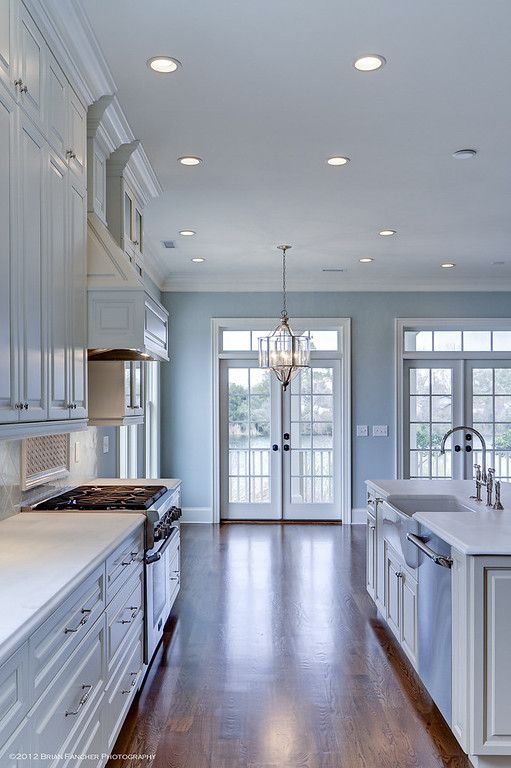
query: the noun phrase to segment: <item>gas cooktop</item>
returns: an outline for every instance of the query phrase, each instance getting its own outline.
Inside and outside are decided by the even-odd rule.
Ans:
[[[91,486],[79,486],[34,505],[31,509],[38,510],[112,510],[148,510],[169,490],[164,486],[108,486],[95,485]]]

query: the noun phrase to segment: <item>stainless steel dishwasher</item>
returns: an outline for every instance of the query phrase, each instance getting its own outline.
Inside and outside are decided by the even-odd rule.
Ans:
[[[451,591],[451,547],[421,524],[418,534],[409,533],[407,539],[420,550],[417,573],[418,579],[418,668],[419,676],[447,722],[450,726],[452,719],[452,614]]]

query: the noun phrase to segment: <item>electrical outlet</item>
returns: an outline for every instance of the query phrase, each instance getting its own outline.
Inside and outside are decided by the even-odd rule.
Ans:
[[[368,437],[369,433],[369,430],[368,425],[357,425],[356,428],[356,436],[359,437]]]
[[[104,436],[103,439],[103,453],[105,454],[109,452],[109,436]]]
[[[77,440],[74,445],[74,459],[75,463],[79,463],[80,459],[80,444]]]
[[[372,430],[372,436],[375,437],[388,437],[388,425],[373,425]]]

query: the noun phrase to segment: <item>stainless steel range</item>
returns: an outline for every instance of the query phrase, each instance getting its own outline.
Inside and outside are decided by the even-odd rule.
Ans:
[[[131,512],[146,515],[145,534],[145,662],[149,663],[163,634],[163,629],[180,588],[180,539],[179,520],[181,516],[180,499],[180,486],[171,488],[164,485],[102,485],[98,483],[70,488],[59,494],[39,502],[30,507],[30,511],[77,512]]]

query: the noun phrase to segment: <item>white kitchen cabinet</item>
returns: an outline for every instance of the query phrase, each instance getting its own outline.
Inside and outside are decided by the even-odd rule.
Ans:
[[[376,519],[368,510],[366,528],[366,587],[368,592],[374,600],[375,595],[376,575],[376,554],[377,550],[376,541]]]
[[[81,183],[84,187],[86,184],[86,159],[87,149],[86,144],[87,122],[87,111],[74,91],[69,85],[67,90],[68,98],[68,142],[67,155],[70,169]]]
[[[45,176],[46,146],[42,136],[28,119],[22,116],[19,134],[20,147],[19,188],[19,245],[18,260],[20,268],[18,317],[19,333],[19,405],[20,421],[42,421],[47,419],[48,410],[47,405],[46,369],[47,360],[46,347],[46,299],[44,293],[45,272],[43,260],[44,243],[43,222],[45,199]]]
[[[26,718],[16,730],[0,748],[0,765],[3,768],[34,768],[31,756],[31,722]]]
[[[16,136],[17,132],[17,108],[13,98],[0,87],[0,269],[2,277],[0,284],[0,347],[2,351],[0,362],[0,423],[14,422],[19,420],[19,410],[14,407],[18,403],[17,318],[18,304],[17,263],[18,245],[17,228],[18,208],[17,185],[17,173],[18,169]]]
[[[57,154],[64,160],[68,157],[66,154],[69,147],[68,140],[68,83],[64,73],[54,57],[50,56],[48,61],[47,78],[47,123],[48,141]]]
[[[0,667],[0,746],[6,741],[12,732],[16,730],[28,711],[30,703],[29,696],[29,679],[28,648],[26,643],[11,655]]]
[[[48,377],[49,419],[65,419],[69,417],[70,394],[69,389],[69,348],[68,308],[69,266],[65,224],[67,204],[67,168],[62,161],[50,151],[47,156],[46,170],[47,176],[47,210],[46,214],[47,228],[47,281],[48,341]]]
[[[13,95],[15,92],[14,82],[16,78],[15,72],[16,66],[16,39],[18,28],[18,4],[17,0],[0,0],[0,79],[6,86]]]
[[[70,231],[69,246],[69,251],[71,262],[71,273],[68,293],[71,304],[70,309],[69,326],[71,331],[70,344],[70,399],[71,415],[73,419],[85,418],[87,414],[87,329],[86,258],[86,191],[72,176],[70,180],[69,193],[69,207],[68,218]]]
[[[416,580],[406,568],[401,559],[389,543],[384,539],[385,605],[385,618],[389,627],[395,635],[411,662],[416,666],[417,660],[418,629],[417,624],[417,597],[418,589]]]
[[[19,97],[19,102],[23,110],[29,115],[36,125],[43,128],[45,116],[44,111],[45,99],[46,71],[48,50],[44,39],[25,6],[21,2],[18,37],[17,76],[16,80]]]

